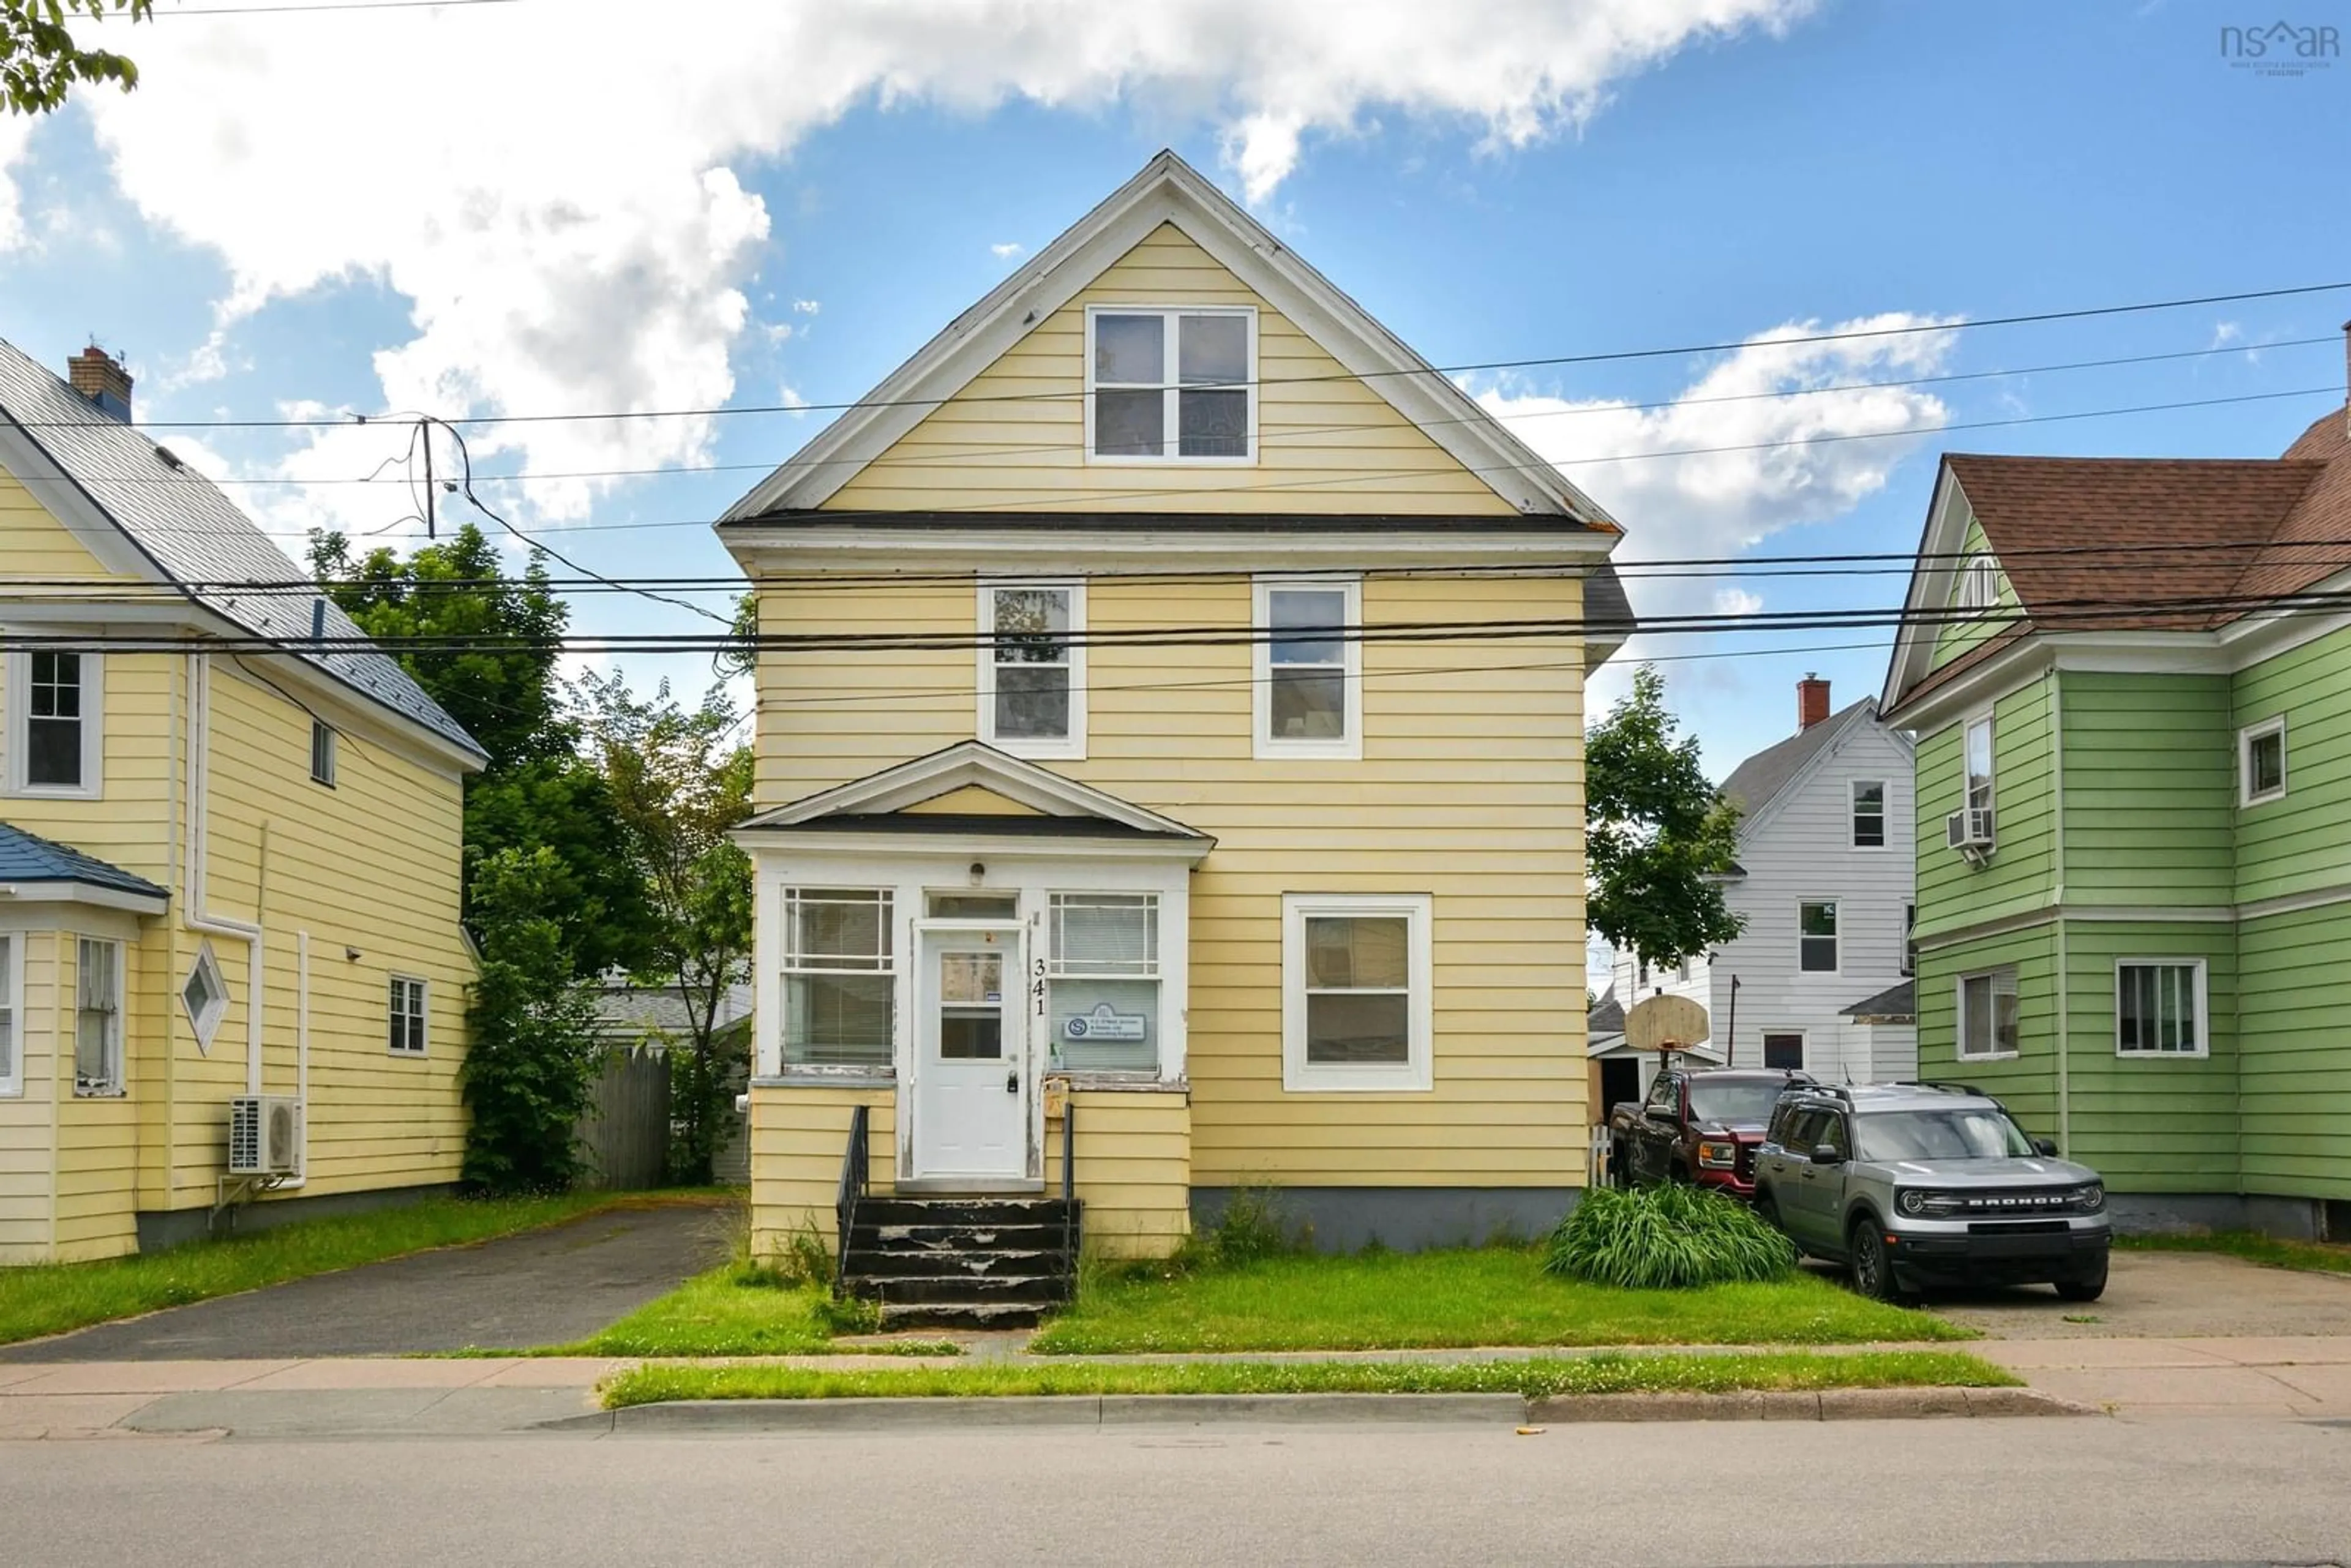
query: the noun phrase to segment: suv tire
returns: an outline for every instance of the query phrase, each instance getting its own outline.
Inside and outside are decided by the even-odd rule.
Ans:
[[[1854,1289],[1864,1297],[1891,1304],[1901,1304],[1910,1298],[1896,1283],[1892,1262],[1876,1223],[1865,1215],[1855,1221],[1848,1234],[1848,1260]]]
[[[1754,1203],[1754,1209],[1759,1218],[1773,1230],[1784,1236],[1788,1233],[1781,1217],[1775,1195],[1767,1190],[1759,1193]]]
[[[2108,1269],[2106,1263],[2102,1260],[2093,1271],[2088,1271],[2071,1279],[2063,1279],[2054,1282],[2056,1291],[2063,1300],[2071,1302],[2091,1302],[2099,1299],[2106,1286]]]

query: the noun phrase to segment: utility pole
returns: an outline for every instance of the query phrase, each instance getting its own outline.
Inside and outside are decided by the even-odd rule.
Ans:
[[[420,433],[423,440],[424,469],[426,484],[425,507],[425,519],[427,523],[428,540],[435,538],[436,507],[436,486],[434,479],[431,434],[432,422],[428,417],[420,420]]]

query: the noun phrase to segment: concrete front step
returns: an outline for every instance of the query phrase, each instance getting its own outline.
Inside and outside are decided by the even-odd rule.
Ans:
[[[1061,1304],[1071,1298],[1074,1284],[1067,1275],[1040,1274],[988,1278],[946,1276],[853,1280],[852,1288],[855,1294],[885,1303],[1019,1301],[1042,1307]]]
[[[850,1232],[851,1252],[929,1253],[971,1251],[1058,1251],[1067,1244],[1071,1234],[1062,1225],[1009,1225],[889,1224],[869,1223],[862,1209]]]
[[[1061,1225],[1070,1217],[1070,1207],[1058,1197],[866,1197],[857,1199],[856,1221],[884,1226],[945,1225],[951,1226]]]
[[[852,1277],[877,1279],[909,1277],[999,1277],[1008,1275],[1066,1275],[1071,1271],[1067,1256],[1057,1247],[1050,1249],[876,1249],[852,1244],[846,1256],[845,1270]]]
[[[1038,1326],[1047,1309],[1036,1303],[1017,1301],[929,1301],[925,1302],[883,1302],[881,1308],[881,1327],[883,1332],[914,1329],[1000,1330]]]

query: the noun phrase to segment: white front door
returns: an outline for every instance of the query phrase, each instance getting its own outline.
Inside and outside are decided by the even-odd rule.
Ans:
[[[916,1082],[913,1145],[915,1179],[1020,1181],[1029,1176],[1030,1103],[1021,927],[1006,926],[991,929],[918,930]]]

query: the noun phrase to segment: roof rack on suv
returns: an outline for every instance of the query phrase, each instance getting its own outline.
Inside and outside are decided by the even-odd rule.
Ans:
[[[1949,1081],[1915,1080],[1911,1081],[1898,1081],[1899,1086],[1925,1089],[1942,1092],[1959,1094],[1983,1100],[2003,1112],[2007,1109],[2001,1100],[1977,1086]]]

